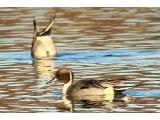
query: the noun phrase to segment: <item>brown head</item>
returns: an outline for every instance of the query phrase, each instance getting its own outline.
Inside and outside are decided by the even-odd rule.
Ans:
[[[74,75],[71,69],[69,68],[62,68],[58,69],[56,73],[55,78],[57,78],[57,80],[63,83],[68,83],[69,81],[73,81],[74,77]]]

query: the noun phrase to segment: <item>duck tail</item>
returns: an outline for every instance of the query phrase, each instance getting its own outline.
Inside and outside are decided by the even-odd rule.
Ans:
[[[51,34],[52,26],[56,17],[56,12],[55,14],[51,19],[49,23],[45,29],[41,32],[38,34],[41,36],[50,35]]]
[[[39,28],[36,22],[35,17],[33,20],[34,30],[34,32],[38,33],[39,32]]]
[[[144,81],[141,81],[141,82],[133,86],[115,86],[115,94],[120,94],[125,92],[126,90],[131,89],[144,85]]]
[[[140,83],[133,86],[131,87],[133,88],[138,87],[144,85],[144,81],[140,81]]]

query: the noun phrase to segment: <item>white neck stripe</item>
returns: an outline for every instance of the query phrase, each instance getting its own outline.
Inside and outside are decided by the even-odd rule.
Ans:
[[[66,95],[68,90],[72,84],[73,82],[72,72],[70,70],[69,76],[70,74],[70,79],[68,83],[64,84],[63,89],[63,94]]]

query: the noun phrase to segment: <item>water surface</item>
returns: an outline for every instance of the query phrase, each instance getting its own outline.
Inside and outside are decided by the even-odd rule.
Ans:
[[[0,112],[160,112],[160,83],[159,79],[160,71],[160,9],[158,8],[52,8],[0,8],[0,65],[0,97],[1,101],[0,106]],[[62,96],[61,90],[62,88],[62,84],[55,81],[50,84],[45,83],[52,78],[56,70],[62,66],[66,66],[72,68],[75,74],[75,81],[87,78],[105,79],[108,76],[115,77],[126,76],[128,79],[124,81],[125,85],[134,85],[143,82],[143,85],[125,91],[126,96],[131,99],[127,101],[109,101],[102,98],[99,100],[72,101]],[[52,35],[59,54],[50,60],[34,60],[30,54],[30,49],[32,41],[33,31],[33,26],[32,21],[35,16],[42,29],[54,14],[57,9],[57,15]]]

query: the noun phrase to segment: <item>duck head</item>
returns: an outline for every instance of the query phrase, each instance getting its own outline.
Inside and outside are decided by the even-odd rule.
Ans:
[[[74,75],[71,69],[69,68],[61,68],[57,70],[54,78],[50,81],[48,82],[50,82],[56,79],[62,83],[64,83],[63,89],[62,92],[65,96],[66,95],[68,91],[71,87],[73,85]]]

